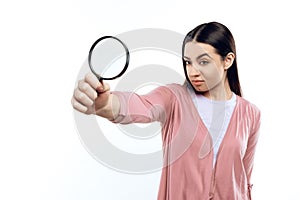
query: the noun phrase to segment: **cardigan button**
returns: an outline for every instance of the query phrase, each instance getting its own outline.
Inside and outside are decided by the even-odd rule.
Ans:
[[[213,193],[209,193],[209,200],[212,200],[214,196],[214,194]]]

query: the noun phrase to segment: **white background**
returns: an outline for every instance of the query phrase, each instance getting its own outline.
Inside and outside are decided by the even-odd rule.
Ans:
[[[185,34],[197,25],[209,21],[219,21],[229,27],[236,39],[240,77],[245,97],[258,106],[262,112],[261,135],[257,151],[253,176],[253,199],[285,199],[292,200],[299,199],[299,138],[299,78],[299,12],[297,1],[288,0],[284,1],[198,1],[158,0],[146,1],[130,0],[126,1],[118,0],[105,1],[87,0],[42,1],[34,0],[13,0],[0,2],[0,71],[0,92],[1,96],[0,125],[0,199],[7,200],[28,199],[32,200],[43,199],[71,200],[118,199],[155,199],[159,182],[159,172],[146,175],[131,175],[115,172],[101,165],[90,156],[80,142],[73,120],[73,110],[70,102],[76,78],[92,42],[101,35],[114,35],[135,29],[148,28],[162,28]]]

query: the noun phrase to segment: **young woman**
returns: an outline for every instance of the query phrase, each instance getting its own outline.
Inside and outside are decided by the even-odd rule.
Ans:
[[[251,174],[253,167],[254,154],[259,134],[260,120],[260,112],[258,108],[243,98],[238,77],[235,43],[232,35],[228,28],[218,22],[212,22],[200,25],[188,33],[183,41],[182,54],[184,69],[187,80],[183,85],[174,84],[158,87],[145,96],[127,92],[111,92],[108,84],[101,84],[93,74],[86,75],[85,79],[79,82],[72,99],[72,104],[75,109],[86,114],[95,114],[108,119],[115,123],[128,123],[161,121],[164,157],[164,166],[162,172],[158,197],[159,200],[206,200],[210,199],[219,200],[251,200]]]

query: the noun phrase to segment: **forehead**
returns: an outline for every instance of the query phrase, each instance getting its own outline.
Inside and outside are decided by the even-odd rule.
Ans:
[[[216,56],[218,55],[214,47],[208,44],[196,42],[197,41],[190,41],[192,42],[187,42],[185,45],[184,52],[184,56],[186,56],[190,58],[196,57],[200,55],[200,54],[207,53],[207,54],[212,56]]]

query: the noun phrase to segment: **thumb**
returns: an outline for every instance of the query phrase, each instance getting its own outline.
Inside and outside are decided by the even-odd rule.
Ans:
[[[106,92],[110,90],[110,85],[108,83],[104,83],[102,80],[96,90],[98,93],[102,93]]]

